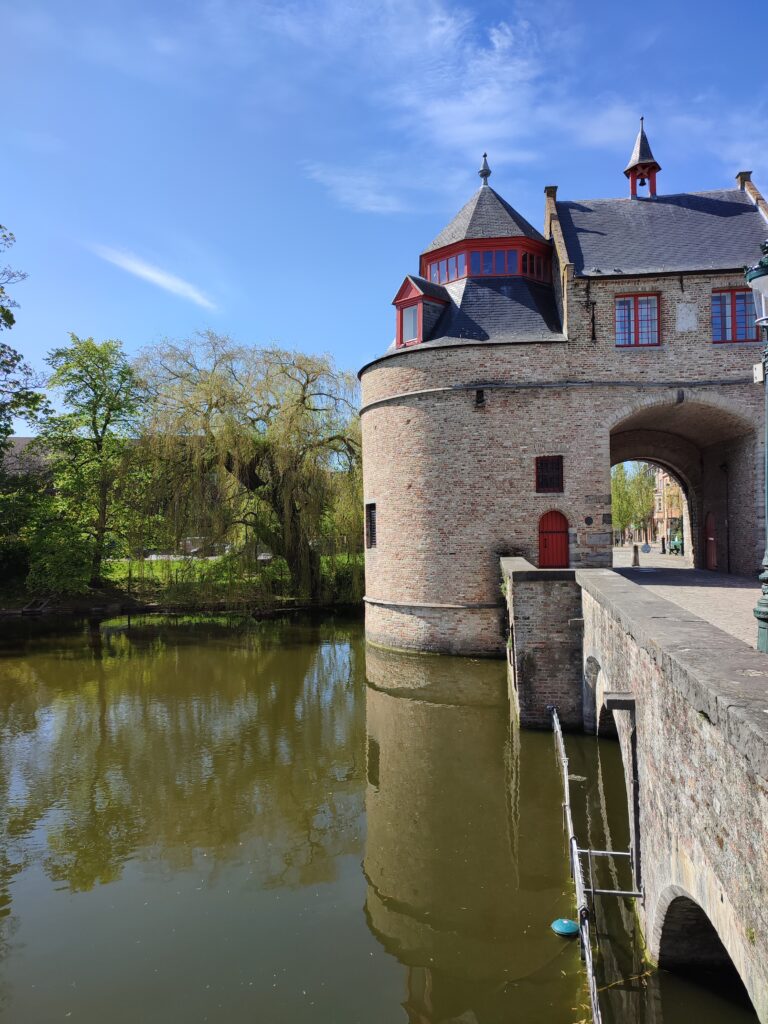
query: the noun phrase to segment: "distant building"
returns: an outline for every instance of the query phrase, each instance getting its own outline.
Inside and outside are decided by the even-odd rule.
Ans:
[[[653,520],[655,538],[659,543],[663,537],[667,550],[671,542],[677,538],[683,539],[683,527],[684,501],[681,488],[676,479],[664,470],[656,468],[656,486],[654,494],[654,507]]]
[[[520,554],[539,567],[610,566],[612,554],[610,466],[628,460],[652,461],[679,482],[686,499],[685,527],[695,564],[751,574],[759,563],[761,531],[758,497],[762,487],[762,393],[752,382],[752,367],[760,352],[751,293],[744,283],[742,267],[758,258],[768,210],[748,171],[738,173],[736,188],[666,195],[656,191],[660,170],[642,125],[625,174],[631,195],[622,199],[559,200],[557,186],[546,186],[543,231],[530,224],[489,185],[490,168],[483,158],[480,188],[419,257],[418,272],[406,276],[395,297],[396,338],[389,350],[361,369],[366,539],[366,625],[370,640],[397,647],[475,654],[501,654],[504,642],[499,589],[499,555]]]

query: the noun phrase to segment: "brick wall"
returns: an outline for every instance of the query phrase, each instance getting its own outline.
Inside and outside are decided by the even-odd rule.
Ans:
[[[609,566],[611,561],[610,466],[612,460],[654,458],[686,481],[691,504],[693,550],[698,565],[703,565],[702,525],[710,507],[718,517],[719,564],[726,567],[728,535],[732,570],[749,575],[761,559],[761,524],[757,506],[762,488],[762,393],[751,381],[751,365],[759,356],[759,344],[714,345],[709,341],[711,288],[743,285],[739,274],[706,274],[567,283],[568,342],[529,344],[461,344],[411,348],[371,363],[361,372],[365,500],[377,502],[378,547],[366,551],[366,593],[368,637],[379,644],[466,653],[502,654],[497,614],[486,606],[500,604],[498,557],[516,555],[538,562],[538,521],[544,513],[556,508],[566,516],[570,529],[570,565],[576,567]],[[617,350],[613,337],[614,295],[635,290],[661,292],[661,347]],[[562,494],[535,493],[535,458],[541,455],[563,455],[565,486]],[[476,406],[475,391],[483,383],[485,404]],[[725,489],[729,489],[727,525]]]
[[[764,712],[767,671],[764,656],[702,620],[680,614],[680,609],[617,575],[579,571],[576,576],[583,589],[584,657],[599,665],[598,702],[605,691],[631,694],[635,699],[640,848],[645,900],[637,905],[651,955],[658,958],[671,901],[679,896],[698,904],[712,923],[746,986],[762,1022],[768,1018],[768,846],[764,822],[768,819],[768,720]],[[614,712],[627,771],[631,712]],[[698,955],[697,950],[680,949],[681,955]]]
[[[538,570],[521,558],[502,559],[502,570],[507,590],[510,642],[508,647],[509,699],[522,727],[551,729],[550,705],[556,705],[563,728],[580,729],[583,724],[582,698],[581,592],[572,570]]]

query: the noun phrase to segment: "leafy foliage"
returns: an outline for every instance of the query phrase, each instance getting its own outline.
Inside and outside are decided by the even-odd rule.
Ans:
[[[177,515],[186,528],[220,543],[259,543],[286,560],[297,596],[317,600],[321,595],[320,553],[324,536],[361,536],[360,512],[351,513],[360,451],[354,379],[336,370],[329,357],[306,355],[274,348],[251,348],[237,345],[228,338],[207,331],[184,343],[167,343],[145,353],[141,373],[151,384],[151,404],[147,431],[174,472],[173,487]],[[329,525],[334,508],[346,519],[341,531]]]
[[[99,586],[102,576],[102,563],[109,543],[121,534],[120,510],[129,503],[132,433],[142,394],[140,380],[124,355],[120,341],[110,340],[98,343],[91,338],[81,339],[72,333],[70,345],[52,351],[46,360],[53,371],[48,385],[61,392],[67,411],[60,414],[49,412],[44,420],[36,446],[50,470],[57,499],[65,518],[73,524],[90,546],[91,558],[90,582]],[[53,565],[47,555],[41,560],[34,560],[34,566]],[[35,579],[42,580],[43,568],[35,570]]]

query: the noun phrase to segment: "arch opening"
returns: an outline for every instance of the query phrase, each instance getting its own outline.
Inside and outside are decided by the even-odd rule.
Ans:
[[[659,460],[643,459],[620,462],[612,467],[612,514],[614,518],[614,564],[628,565],[629,549],[616,559],[616,550],[632,544],[650,544],[660,555],[670,555],[669,567],[694,567],[694,540],[696,536],[696,514],[691,502],[689,488],[686,482],[672,466]],[[632,516],[627,523],[627,504],[630,499]],[[623,503],[619,495],[623,487],[625,495]]]
[[[658,958],[660,968],[683,976],[695,983],[709,989],[737,1005],[752,1009],[752,1004],[746,988],[731,958],[715,928],[701,906],[688,896],[678,894],[668,905],[662,926]]]
[[[761,559],[761,525],[757,496],[761,494],[762,467],[755,423],[733,409],[726,400],[713,396],[711,401],[689,400],[681,390],[673,401],[645,404],[623,416],[610,430],[610,461],[612,467],[628,462],[649,464],[656,467],[678,486],[684,498],[681,523],[672,525],[681,532],[684,549],[691,554],[693,567],[751,576]]]

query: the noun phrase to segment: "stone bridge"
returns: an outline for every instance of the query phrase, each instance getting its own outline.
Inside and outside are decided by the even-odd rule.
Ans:
[[[768,1019],[768,658],[717,627],[612,570],[538,570],[519,557],[501,560],[511,628],[508,646],[510,693],[524,727],[549,727],[548,705],[557,705],[565,727],[618,735],[624,764],[635,880],[644,895],[637,905],[650,959],[668,970],[736,969],[762,1023]]]

